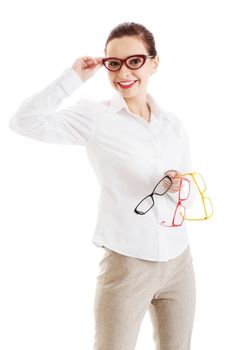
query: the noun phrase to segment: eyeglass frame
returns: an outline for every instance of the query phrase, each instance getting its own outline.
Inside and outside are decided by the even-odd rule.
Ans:
[[[192,218],[186,217],[185,212],[186,214],[186,208],[180,203],[180,199],[178,195],[178,200],[175,211],[174,216],[175,218],[175,214],[177,210],[177,208],[180,204],[184,209],[184,215],[181,214],[181,212],[179,213],[183,219],[182,223],[179,225],[174,225],[174,218],[172,225],[164,225],[163,220],[160,224],[164,226],[173,227],[181,226],[184,220],[189,221],[197,221],[208,220],[213,214],[213,205],[210,197],[204,195],[207,189],[206,184],[203,177],[202,176],[199,172],[189,172],[181,174],[179,176],[175,176],[172,178],[180,178],[185,180],[187,179],[182,177],[185,176],[191,176],[193,181],[194,181],[202,199],[203,208],[204,208],[205,215],[204,217],[196,218]],[[195,178],[195,175],[199,175],[201,178],[203,182],[205,187],[204,191],[202,191]],[[210,200],[211,207],[212,211],[210,215],[208,215],[207,210],[207,208],[205,202],[205,198]],[[182,182],[180,180],[179,196]]]
[[[184,215],[186,212],[186,208],[182,203],[182,201],[186,201],[188,199],[190,192],[190,181],[182,176],[186,175],[188,174],[184,174],[177,176],[173,176],[173,179],[178,178],[180,178],[180,183],[178,193],[178,199],[174,213],[172,223],[172,225],[163,224],[167,221],[163,220],[164,221],[160,222],[160,225],[168,227],[177,227],[182,225],[185,219],[185,214],[184,216],[179,213],[180,214],[182,218],[181,220],[182,220],[180,224],[176,224],[174,223],[176,214],[177,211],[179,206],[183,207],[184,209]],[[180,196],[181,192],[182,184],[183,181],[187,181],[189,186],[188,190],[188,194],[186,198],[181,198]]]
[[[199,172],[190,172],[180,175],[183,176],[187,176],[187,175],[191,176],[199,192],[202,199],[202,202],[205,214],[205,217],[199,218],[189,218],[184,215],[184,217],[183,215],[184,220],[192,221],[196,221],[207,220],[213,215],[213,205],[210,197],[204,195],[207,189],[206,184],[203,177],[202,176]],[[202,192],[196,180],[194,175],[199,175],[201,178],[204,184],[205,188],[206,189]],[[211,206],[212,211],[210,216],[207,213],[207,208],[205,202],[205,198],[209,199]]]
[[[136,54],[134,55],[128,56],[127,58],[123,59],[118,58],[114,57],[107,57],[102,59],[102,62],[106,69],[113,72],[113,71],[115,72],[120,70],[123,64],[124,63],[128,68],[132,70],[136,70],[140,68],[145,64],[146,60],[146,59],[151,57],[153,58],[157,56],[157,55],[158,54],[154,55]],[[137,57],[135,56],[141,57],[143,58],[143,62],[141,66],[136,68],[132,68],[128,66],[127,61],[128,59],[132,57]],[[110,59],[115,59],[121,62],[120,67],[118,69],[114,70],[108,68],[105,64],[106,61]]]
[[[168,175],[166,175],[157,183],[152,192],[141,200],[137,205],[134,210],[135,213],[141,215],[143,215],[147,213],[153,207],[155,203],[153,197],[155,195],[159,195],[161,196],[165,194],[169,190],[173,183],[171,177]],[[153,205],[146,211],[144,213],[137,210],[136,208],[148,197],[151,197],[153,202]],[[166,178],[169,179],[169,180],[171,183],[169,187],[162,193],[160,193],[154,192],[159,184]]]

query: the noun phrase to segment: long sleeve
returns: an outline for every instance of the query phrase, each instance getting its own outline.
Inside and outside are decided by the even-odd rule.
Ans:
[[[10,129],[23,136],[35,139],[39,141],[58,144],[68,144],[87,145],[90,141],[94,133],[95,124],[94,117],[94,109],[92,104],[92,100],[84,99],[78,100],[76,104],[67,108],[56,110],[64,99],[72,94],[83,82],[79,75],[73,68],[69,67],[54,81],[42,90],[25,99],[23,101],[14,115],[10,117],[9,124]]]
[[[181,123],[182,132],[183,130],[184,146],[184,152],[181,157],[181,164],[178,170],[182,174],[191,172],[195,171],[192,168],[191,154],[191,150],[189,138],[188,134],[185,128],[184,128]],[[183,201],[183,204],[186,208],[190,208],[193,204],[196,198],[198,191],[198,190],[191,176],[185,176],[190,182],[190,192],[189,196],[187,200]],[[168,192],[166,193],[169,199],[176,203],[178,202],[178,192]]]

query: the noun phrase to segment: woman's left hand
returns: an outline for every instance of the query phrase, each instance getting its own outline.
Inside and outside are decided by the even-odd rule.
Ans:
[[[181,177],[183,174],[176,170],[169,170],[164,174],[170,176],[172,180],[172,185],[168,191],[172,193],[177,192],[179,191],[180,185]],[[165,187],[169,185],[167,183]],[[169,183],[169,180],[168,181]]]

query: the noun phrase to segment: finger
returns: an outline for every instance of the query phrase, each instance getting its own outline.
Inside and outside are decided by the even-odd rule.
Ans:
[[[90,56],[84,56],[84,59],[85,61],[94,62],[95,60],[96,59]]]
[[[180,187],[181,186],[175,185],[173,185],[169,188],[174,189],[176,189]]]
[[[173,183],[171,187],[172,188],[179,188],[180,186],[180,182],[179,184],[177,183]]]
[[[173,179],[173,185],[175,185],[179,186],[181,182],[181,179]]]
[[[167,187],[172,184],[171,183],[170,181],[165,182],[167,181],[163,182],[164,187]]]
[[[179,191],[179,188],[170,188],[171,191],[175,192]]]
[[[103,57],[96,57],[97,62],[100,63],[104,63],[102,61]]]
[[[88,58],[90,59],[87,59],[87,63],[88,62],[92,64],[96,63],[96,60],[92,58]]]
[[[86,68],[93,68],[99,65],[98,64],[97,62],[94,61],[96,60],[90,59],[85,62],[86,66]]]
[[[99,65],[103,63],[101,62],[100,59],[95,58],[93,59],[92,59],[91,63],[94,65]]]
[[[171,172],[170,172],[165,175],[168,175],[172,180],[174,178],[176,174]]]
[[[92,65],[92,58],[88,57],[86,57],[82,60],[84,60],[84,65],[85,63],[86,67],[90,67],[88,66]]]
[[[179,172],[176,170],[173,169],[166,171],[165,175],[166,174],[172,173],[170,174],[175,175]]]
[[[83,59],[85,63],[90,62],[91,58],[90,56],[84,56]]]
[[[173,189],[170,188],[168,192],[177,192],[179,190]]]
[[[178,191],[180,188],[181,187],[172,187],[171,186],[172,190]]]

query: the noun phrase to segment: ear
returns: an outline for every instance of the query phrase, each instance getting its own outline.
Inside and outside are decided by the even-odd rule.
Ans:
[[[160,59],[158,55],[157,53],[157,55],[154,59],[153,57],[152,63],[153,61],[153,69],[151,74],[154,74],[156,72]]]

